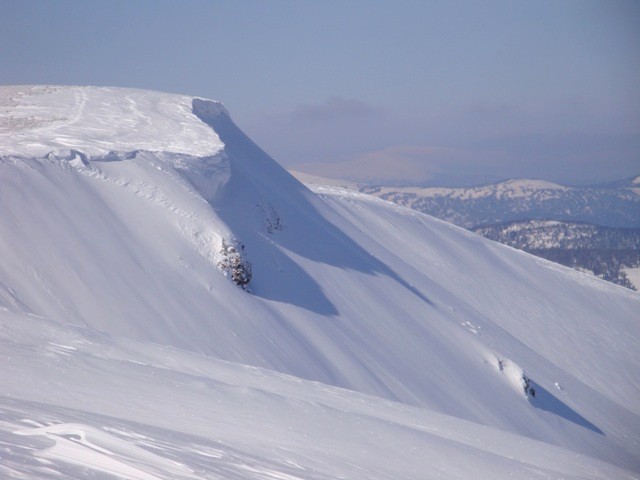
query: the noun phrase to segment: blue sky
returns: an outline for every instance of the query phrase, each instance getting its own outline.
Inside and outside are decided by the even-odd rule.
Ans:
[[[383,177],[398,173],[419,183],[469,183],[516,176],[528,176],[572,183],[590,183],[640,174],[640,2],[634,1],[332,1],[59,1],[0,0],[0,81],[5,84],[86,84],[149,88],[223,100],[239,126],[282,165],[319,172],[355,172],[367,170]]]

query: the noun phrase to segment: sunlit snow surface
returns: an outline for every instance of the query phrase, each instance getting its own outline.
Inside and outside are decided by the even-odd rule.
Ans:
[[[636,267],[638,268],[625,268],[624,271],[627,276],[627,277],[632,284],[637,289],[635,290],[640,290],[640,267]]]
[[[636,478],[632,473],[575,452],[438,413],[268,371],[225,362],[166,347],[112,338],[30,316],[20,316],[4,311],[0,350],[6,390],[0,402],[0,475],[4,478],[111,478],[107,473],[126,479],[328,479],[351,478],[355,479],[493,478]]]
[[[313,193],[292,178],[238,130],[220,103],[136,90],[89,88],[1,87],[4,126],[24,137],[2,134],[0,150],[0,478],[265,478],[269,479],[580,478],[638,478],[640,470],[640,295],[505,247],[419,213],[340,188],[316,186]],[[241,241],[254,268],[249,293],[237,287],[217,269],[222,240],[233,237]],[[24,126],[28,102],[37,102],[35,118],[71,117],[79,91],[94,106],[68,121],[59,119],[43,126]],[[139,139],[129,126],[139,121]],[[525,394],[527,380],[536,397]]]
[[[213,155],[221,149],[222,145],[215,133],[192,115],[192,97],[148,91],[129,90],[113,88],[37,86],[17,86],[13,87],[0,87],[0,143],[3,154],[42,156],[50,152],[77,149],[88,155],[103,155],[111,151],[145,150],[170,152],[201,156]]]

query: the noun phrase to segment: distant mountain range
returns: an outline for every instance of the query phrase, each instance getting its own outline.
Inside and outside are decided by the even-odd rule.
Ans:
[[[549,220],[532,220],[498,225],[472,227],[471,230],[493,240],[521,249],[534,249],[543,250],[557,248],[572,250],[583,249],[601,249],[640,250],[640,228],[617,228],[605,227],[584,223],[572,223]]]
[[[540,180],[526,179],[514,179],[494,184],[457,188],[372,186],[337,180],[324,179],[303,174],[296,174],[303,182],[319,184],[330,184],[360,191],[432,215],[468,229],[493,240],[636,290],[640,288],[640,176],[614,182],[589,186],[572,187]]]
[[[360,186],[362,191],[446,220],[466,228],[524,220],[559,220],[569,222],[579,222],[612,227],[640,227],[640,175],[623,181],[590,186],[572,187],[539,180],[517,179],[476,187],[446,188],[383,187]]]
[[[530,220],[496,225],[472,227],[471,230],[485,237],[561,264],[587,272],[607,280],[638,291],[640,287],[637,277],[640,272],[640,228],[616,228],[597,226],[592,224],[551,221]]]

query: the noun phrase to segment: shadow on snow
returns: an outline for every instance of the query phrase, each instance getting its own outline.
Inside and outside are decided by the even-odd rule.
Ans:
[[[604,436],[604,432],[590,422],[544,388],[532,381],[531,385],[535,390],[535,397],[529,397],[531,404],[538,409],[546,411],[561,417],[573,423],[581,426]]]
[[[336,315],[338,311],[317,282],[306,273],[290,255],[293,254],[315,262],[372,275],[384,275],[392,278],[428,304],[434,305],[424,294],[409,284],[383,263],[366,251],[323,216],[316,206],[321,201],[256,145],[236,126],[226,112],[214,102],[193,99],[193,113],[212,128],[224,143],[224,151],[229,160],[231,175],[222,192],[214,199],[207,199],[220,217],[247,247],[247,255],[253,266],[254,278],[251,285],[253,294],[268,299],[292,304],[323,315]],[[269,236],[258,227],[264,220],[265,205],[272,207],[282,218],[286,228]],[[276,272],[261,277],[261,272]]]

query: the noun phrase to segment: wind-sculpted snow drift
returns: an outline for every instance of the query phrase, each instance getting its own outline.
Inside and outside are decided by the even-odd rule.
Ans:
[[[499,245],[425,215],[363,195],[331,187],[305,188],[248,139],[218,102],[155,92],[93,87],[1,87],[0,92],[0,347],[3,395],[0,399],[0,473],[19,478],[73,478],[111,473],[122,478],[501,478],[637,478],[640,462],[637,446],[640,439],[640,295]],[[250,283],[234,284],[237,265],[251,270]]]

